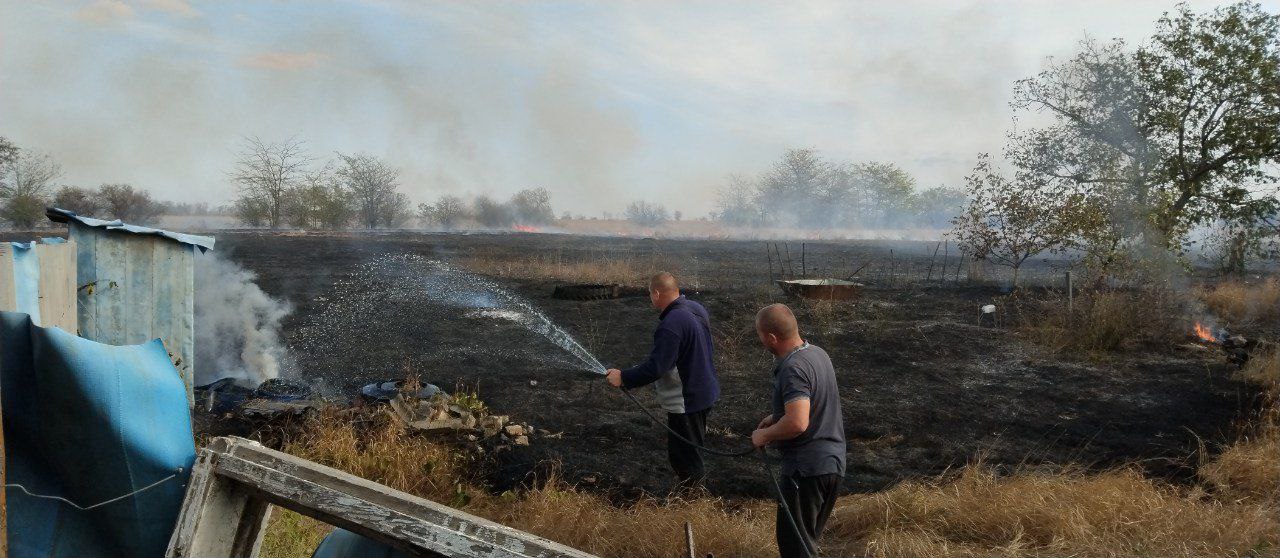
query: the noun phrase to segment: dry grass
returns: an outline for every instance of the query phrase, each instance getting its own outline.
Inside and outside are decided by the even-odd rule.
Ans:
[[[592,283],[643,286],[652,274],[662,270],[675,271],[664,266],[665,260],[659,256],[639,257],[600,257],[585,261],[567,259],[558,254],[549,254],[516,258],[479,254],[461,260],[462,266],[474,273],[495,277],[551,280],[568,283]]]
[[[1058,350],[1075,350],[1104,352],[1131,349],[1136,346],[1167,345],[1185,338],[1189,329],[1184,319],[1187,301],[1176,293],[1160,290],[1136,290],[1132,291],[1102,291],[1081,293],[1073,300],[1072,311],[1068,314],[1066,298],[1062,296],[1053,296],[1042,299],[1017,301],[1022,330],[1041,343]]]
[[[1232,324],[1236,325],[1254,322],[1265,322],[1280,319],[1280,279],[1274,277],[1260,283],[1251,284],[1235,281],[1221,283],[1217,285],[1200,289],[1200,296],[1214,314]]]
[[[1127,469],[1095,473],[1075,471],[1000,476],[979,464],[935,480],[904,483],[875,495],[849,495],[840,499],[823,541],[829,555],[863,555],[880,557],[1073,556],[1273,556],[1280,544],[1280,502],[1277,498],[1274,462],[1277,438],[1244,439],[1201,468],[1204,486],[1176,487]],[[731,502],[714,498],[663,501],[647,500],[622,506],[551,477],[535,489],[495,495],[480,487],[476,468],[448,445],[403,435],[382,414],[373,414],[356,423],[347,418],[321,417],[284,449],[289,452],[603,556],[666,557],[682,555],[684,521],[692,522],[700,552],[724,556],[774,556],[772,503],[767,501]],[[325,526],[291,514],[277,514],[269,527],[265,557],[306,557]]]

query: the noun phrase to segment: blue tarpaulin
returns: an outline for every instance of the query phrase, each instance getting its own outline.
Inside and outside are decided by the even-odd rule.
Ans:
[[[160,339],[133,346],[113,346],[91,341],[57,329],[35,326],[27,314],[0,311],[0,384],[5,444],[6,483],[23,485],[30,493],[66,498],[84,508],[153,486],[119,500],[84,512],[58,500],[34,497],[13,486],[7,487],[9,557],[97,557],[162,558],[183,498],[195,452],[185,388]]]
[[[381,543],[346,530],[338,528],[325,537],[320,545],[313,553],[312,558],[410,558],[408,554]]]
[[[40,272],[38,255],[35,249],[36,243],[32,241],[27,243],[17,242],[10,243],[13,248],[14,264],[13,268],[15,293],[16,310],[31,315],[34,321],[40,322],[39,299],[38,289]]]

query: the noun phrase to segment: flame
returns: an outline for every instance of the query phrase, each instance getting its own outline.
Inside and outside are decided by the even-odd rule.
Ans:
[[[516,224],[517,225],[513,225],[513,229],[520,232],[525,232],[534,233],[541,232],[538,228],[533,226]]]
[[[1212,342],[1217,342],[1218,340],[1209,328],[1203,325],[1199,322],[1196,322],[1194,328],[1195,334],[1202,340]]]

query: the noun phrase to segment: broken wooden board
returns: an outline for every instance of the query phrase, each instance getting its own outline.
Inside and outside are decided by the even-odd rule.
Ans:
[[[214,438],[201,452],[167,552],[167,558],[236,558],[257,556],[268,503],[306,515],[420,556],[435,557],[484,558],[595,558],[590,554],[333,469],[235,437]]]

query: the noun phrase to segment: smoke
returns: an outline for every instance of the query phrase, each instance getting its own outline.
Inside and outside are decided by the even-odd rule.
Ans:
[[[195,272],[195,332],[197,384],[203,384],[225,377],[233,377],[255,386],[264,380],[277,377],[288,355],[280,340],[281,320],[291,312],[289,305],[270,297],[255,284],[255,274],[210,252],[196,257]]]

